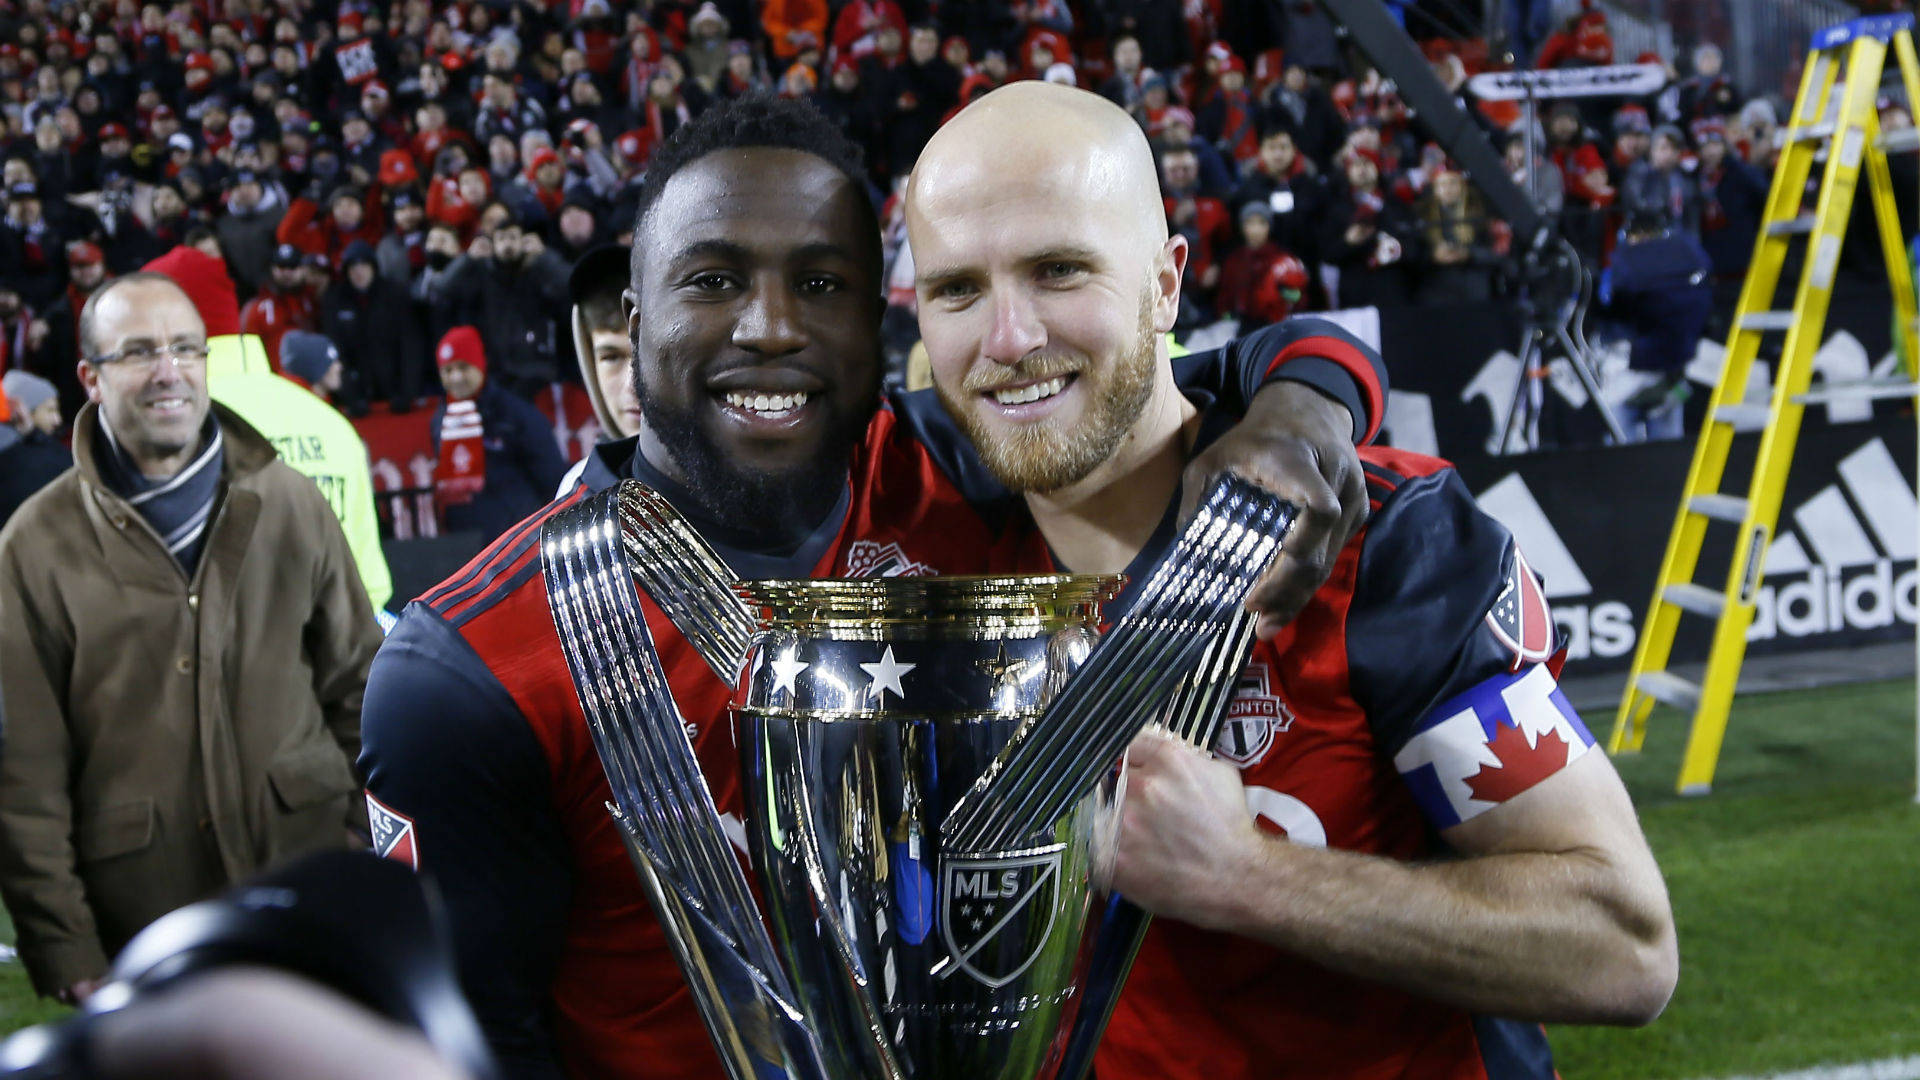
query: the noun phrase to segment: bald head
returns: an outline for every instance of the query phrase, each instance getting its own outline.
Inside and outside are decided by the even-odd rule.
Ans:
[[[1097,95],[1061,85],[1028,81],[1000,88],[971,105],[935,134],[921,155],[908,185],[906,205],[922,335],[941,398],[1004,485],[1021,492],[1055,492],[1084,483],[1096,485],[1121,445],[1152,445],[1180,403],[1161,336],[1175,324],[1188,241],[1169,235],[1152,155],[1140,128],[1126,113]]]
[[[936,214],[954,204],[991,190],[1000,201],[1026,194],[1092,203],[1109,215],[1108,227],[1126,225],[1139,243],[1156,249],[1168,239],[1152,150],[1139,124],[1127,113],[1099,94],[1063,85],[1030,80],[1008,84],[975,101],[935,133],[916,162],[907,193],[909,215],[921,208]]]

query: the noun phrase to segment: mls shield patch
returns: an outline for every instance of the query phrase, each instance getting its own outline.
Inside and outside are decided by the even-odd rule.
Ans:
[[[413,820],[385,805],[368,792],[366,798],[373,849],[377,855],[404,863],[414,870],[419,870]]]
[[[1498,640],[1515,655],[1509,670],[1517,672],[1526,665],[1546,662],[1553,654],[1554,627],[1551,610],[1535,575],[1516,544],[1514,548],[1509,577],[1484,621]]]
[[[942,879],[941,931],[953,964],[941,973],[943,978],[957,971],[995,989],[1015,980],[1037,960],[1054,927],[1064,846],[1055,846],[1040,854],[1013,857],[945,858]]]

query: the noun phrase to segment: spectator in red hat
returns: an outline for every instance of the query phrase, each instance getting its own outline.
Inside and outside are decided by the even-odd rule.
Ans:
[[[1584,4],[1584,10],[1569,20],[1561,30],[1548,37],[1541,47],[1535,66],[1540,69],[1610,65],[1613,59],[1613,46],[1605,12]]]
[[[491,199],[491,179],[486,170],[476,165],[469,165],[460,170],[456,177],[438,177],[429,187],[426,207],[429,220],[448,225],[459,231],[463,239],[470,238],[481,209]]]
[[[394,108],[391,93],[384,82],[376,79],[369,82],[362,90],[360,100],[360,110],[374,130],[378,139],[391,146],[405,146],[411,136],[402,117]]]
[[[841,8],[834,21],[832,32],[832,52],[836,57],[845,56],[858,59],[872,53],[876,47],[878,31],[884,26],[891,26],[904,37],[907,28],[906,19],[899,6],[892,0],[852,0]]]
[[[566,171],[560,155],[551,148],[543,147],[535,151],[523,173],[502,196],[515,204],[521,218],[531,224],[548,222],[556,215],[566,195],[565,186]]]
[[[131,134],[125,125],[116,121],[102,125],[97,134],[97,155],[93,161],[90,182],[85,185],[84,190],[98,190],[105,186],[108,173],[115,172],[131,177],[135,169],[131,159],[132,143]]]
[[[1230,53],[1219,69],[1215,91],[1209,100],[1195,111],[1196,133],[1219,150],[1220,157],[1239,175],[1258,157],[1260,138],[1260,115],[1248,87],[1245,61]]]
[[[566,471],[549,422],[532,404],[499,387],[489,375],[488,354],[479,328],[461,324],[447,331],[433,353],[445,396],[430,422],[437,465],[435,479],[447,532],[477,531],[484,545],[546,503]]]

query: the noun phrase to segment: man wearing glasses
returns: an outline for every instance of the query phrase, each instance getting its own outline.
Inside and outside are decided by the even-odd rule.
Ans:
[[[137,273],[117,279],[91,295],[79,318],[80,380],[90,399],[74,422],[74,467],[23,505],[0,533],[0,892],[18,930],[20,954],[39,993],[78,1003],[91,994],[113,953],[153,918],[291,855],[350,844],[364,825],[355,772],[362,687],[381,637],[337,519],[315,485],[282,462],[259,432],[207,396],[207,331],[188,295],[163,274]]]

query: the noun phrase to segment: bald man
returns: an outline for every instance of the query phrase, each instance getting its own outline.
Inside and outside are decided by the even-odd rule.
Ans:
[[[1256,647],[1211,757],[1151,732],[1132,747],[1115,888],[1158,916],[1096,1059],[1100,1077],[1553,1077],[1540,1021],[1642,1024],[1660,1013],[1677,977],[1675,938],[1665,888],[1616,774],[1556,685],[1552,623],[1539,583],[1505,529],[1481,512],[1446,461],[1370,446],[1360,450],[1373,512],[1361,532],[1329,551],[1290,549],[1288,558],[1329,559],[1332,573],[1295,618]],[[1138,584],[1170,544],[1187,463],[1217,438],[1225,419],[1214,403],[1175,385],[1162,335],[1174,322],[1188,245],[1167,232],[1148,144],[1131,118],[1101,97],[1062,86],[1022,81],[982,97],[937,133],[919,160],[906,195],[923,333],[940,397],[998,479],[1024,496],[1033,549],[1076,573],[1124,571]]]

